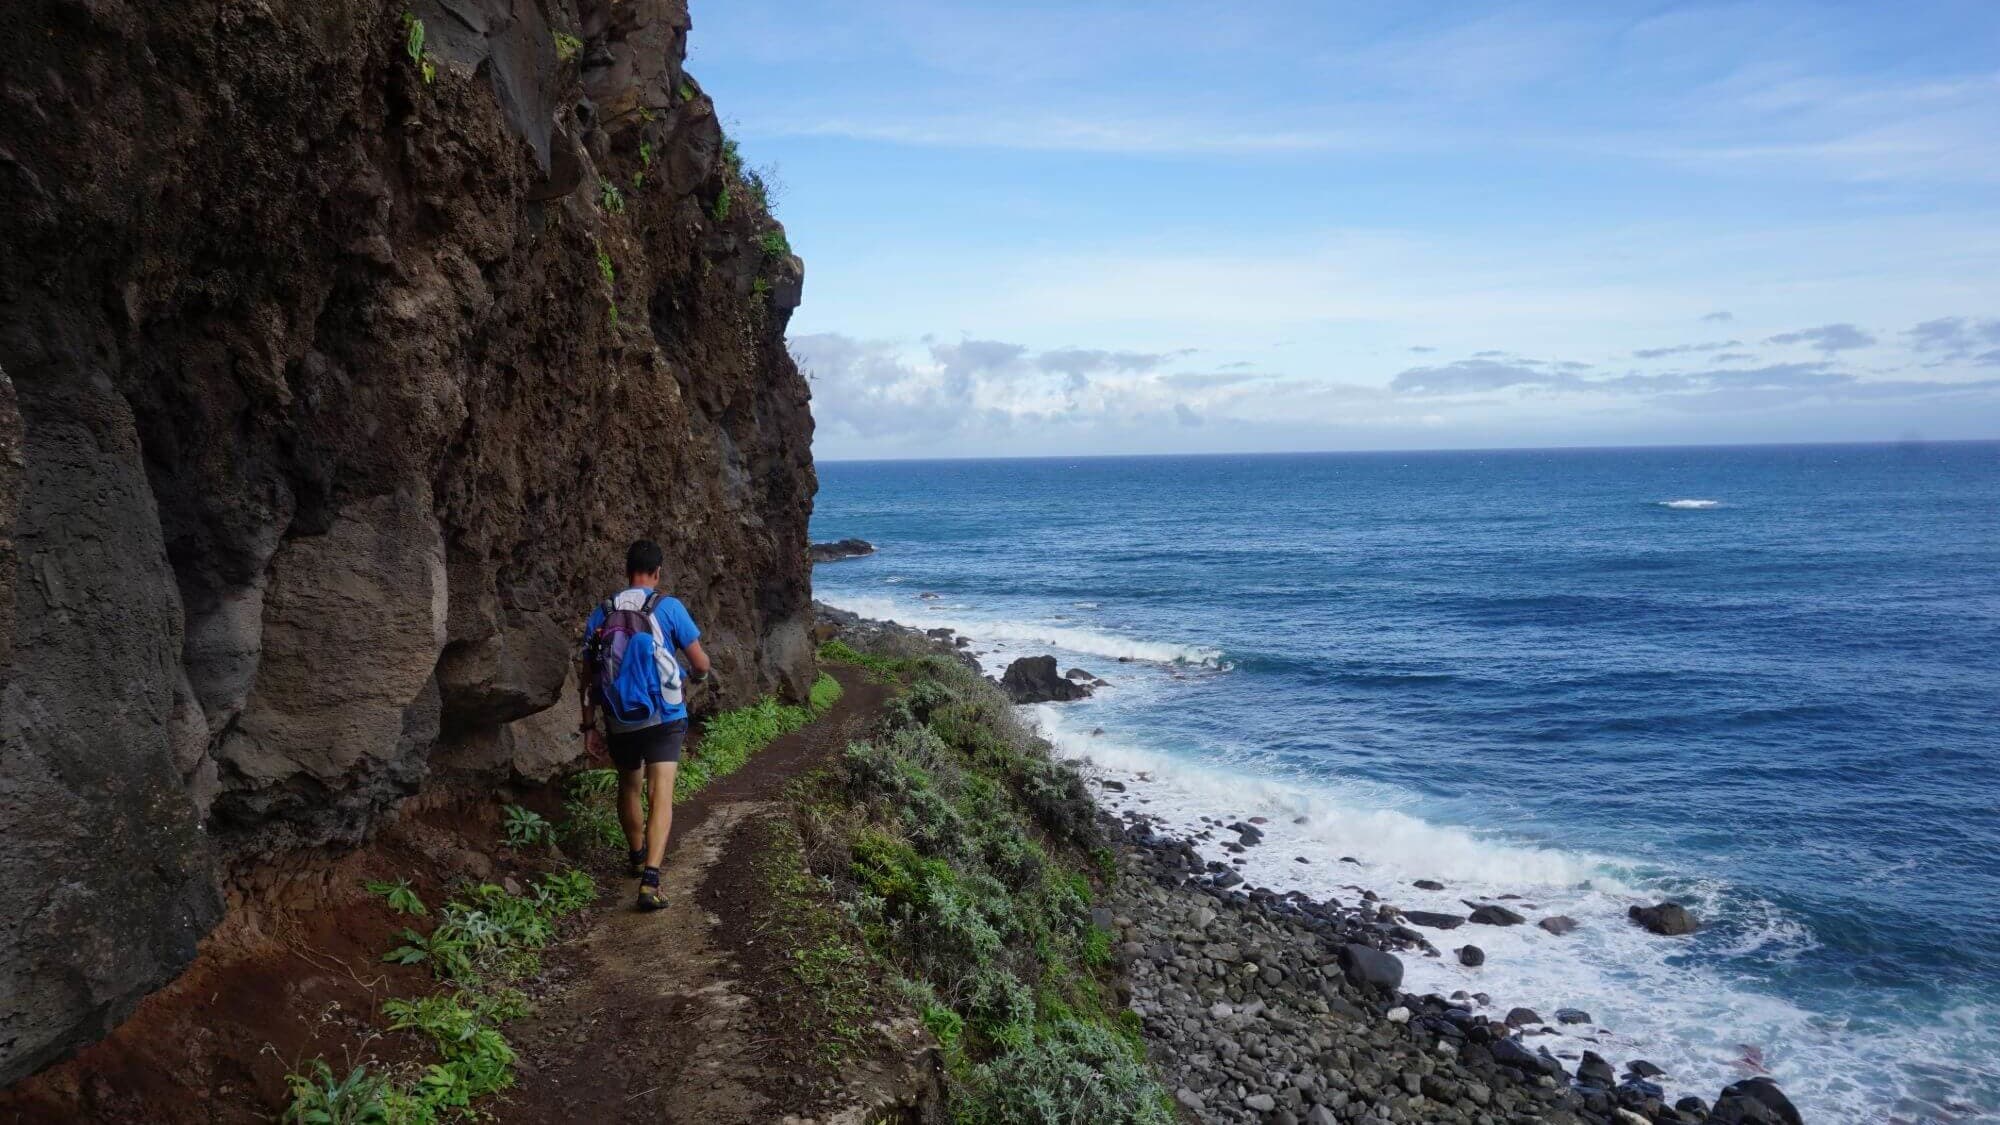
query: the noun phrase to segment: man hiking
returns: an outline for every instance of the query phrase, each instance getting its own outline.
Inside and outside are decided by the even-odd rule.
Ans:
[[[665,906],[658,877],[672,821],[672,805],[678,761],[689,726],[684,684],[703,681],[712,667],[699,642],[700,632],[680,600],[658,591],[664,555],[659,545],[643,538],[630,545],[626,556],[627,588],[597,606],[585,625],[578,661],[582,729],[590,752],[607,751],[618,772],[620,818],[630,850],[631,873],[640,880],[637,908],[648,912]],[[649,819],[640,803],[642,782],[650,799]],[[687,671],[683,673],[676,649],[686,654]]]

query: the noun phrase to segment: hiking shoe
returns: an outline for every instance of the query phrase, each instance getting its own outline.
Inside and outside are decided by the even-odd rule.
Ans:
[[[652,885],[644,885],[639,889],[636,906],[639,911],[650,912],[660,910],[666,907],[667,903],[658,886]]]
[[[645,872],[645,854],[643,850],[637,850],[629,853],[629,864],[628,869],[630,878],[637,879],[642,878]]]

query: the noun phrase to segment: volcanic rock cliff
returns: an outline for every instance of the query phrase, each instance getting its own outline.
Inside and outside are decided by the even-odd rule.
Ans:
[[[0,25],[0,740],[0,1084],[103,1033],[190,959],[236,877],[279,854],[358,843],[418,789],[548,776],[580,750],[562,694],[576,621],[618,579],[625,542],[649,534],[666,546],[669,585],[690,604],[720,671],[719,705],[801,690],[810,666],[806,524],[814,491],[807,389],[782,344],[802,270],[683,61],[689,21],[685,0],[21,0]]]

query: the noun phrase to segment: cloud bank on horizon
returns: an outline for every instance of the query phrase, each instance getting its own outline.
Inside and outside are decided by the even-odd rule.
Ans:
[[[735,0],[695,7],[694,68],[723,105],[750,161],[776,164],[782,216],[809,269],[805,304],[793,321],[793,349],[813,378],[820,457],[941,456],[1672,442],[2000,437],[2000,5],[1919,0],[1910,4],[1415,4],[1336,12],[1305,0],[1221,7],[1187,1],[924,5],[913,0]]]

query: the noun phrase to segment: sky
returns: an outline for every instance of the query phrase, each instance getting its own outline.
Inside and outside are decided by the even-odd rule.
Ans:
[[[2000,438],[2000,2],[1593,3],[965,2],[934,0],[694,0],[689,63],[751,165],[764,167],[808,283],[789,341],[813,388],[822,459]]]

